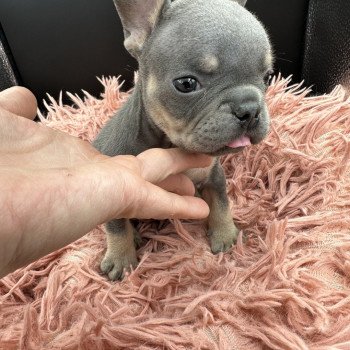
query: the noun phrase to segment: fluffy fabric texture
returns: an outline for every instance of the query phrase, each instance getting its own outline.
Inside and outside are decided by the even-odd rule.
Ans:
[[[309,91],[298,86],[289,86],[289,80],[277,78],[268,90],[267,99],[272,119],[271,133],[263,143],[248,148],[242,153],[221,158],[227,177],[227,191],[230,197],[233,218],[242,230],[236,245],[225,254],[214,255],[210,252],[203,223],[198,221],[182,222],[144,222],[140,227],[144,245],[138,252],[140,264],[123,282],[112,283],[100,275],[99,264],[105,249],[103,228],[97,228],[75,243],[7,276],[0,281],[1,308],[0,341],[1,349],[220,349],[251,350],[260,349],[297,350],[350,349],[350,175],[349,171],[350,145],[350,101],[342,87],[337,87],[330,95],[308,98]],[[106,89],[99,100],[87,94],[84,100],[70,94],[76,107],[63,106],[51,98],[46,125],[90,141],[129,95],[122,92],[117,78],[105,78],[100,80]]]

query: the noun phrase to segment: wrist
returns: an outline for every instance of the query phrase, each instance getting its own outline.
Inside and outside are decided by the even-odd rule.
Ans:
[[[111,175],[102,165],[91,166],[69,169],[26,170],[13,168],[1,169],[0,176],[0,182],[5,184],[0,202],[1,213],[0,242],[0,275],[7,273],[53,251],[63,247],[81,237],[98,225],[111,219],[116,215],[116,205],[118,201],[116,180],[118,176],[115,169]],[[110,188],[116,188],[115,192]]]

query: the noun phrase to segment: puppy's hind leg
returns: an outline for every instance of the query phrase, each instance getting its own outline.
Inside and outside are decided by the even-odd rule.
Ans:
[[[110,280],[116,280],[123,279],[125,271],[130,271],[131,267],[136,267],[138,263],[136,254],[135,243],[135,230],[130,221],[125,219],[119,219],[108,222],[106,225],[107,233],[107,250],[100,266],[103,273],[108,275]]]

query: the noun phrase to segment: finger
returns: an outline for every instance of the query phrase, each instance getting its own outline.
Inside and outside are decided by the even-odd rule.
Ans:
[[[161,220],[169,218],[188,219],[201,219],[206,218],[209,214],[209,207],[205,201],[199,198],[188,196],[181,196],[168,192],[157,186],[150,183],[145,182],[145,184],[142,188],[143,194],[138,197],[137,203],[131,206],[130,211],[122,214],[118,217],[146,219],[157,219]]]
[[[195,192],[195,187],[192,181],[188,177],[183,174],[179,174],[175,175],[171,175],[166,179],[156,185],[158,186],[169,192],[175,193],[181,195],[194,196]]]
[[[31,91],[23,87],[17,86],[6,89],[0,93],[0,108],[4,109],[14,114],[30,119],[34,119],[36,115],[37,111],[37,102],[35,97]]]
[[[147,181],[154,183],[159,183],[171,175],[180,173],[191,168],[202,168],[207,167],[213,162],[213,158],[203,154],[196,154],[184,152],[179,149],[157,149],[148,150],[138,155],[137,157],[141,162],[141,176]]]

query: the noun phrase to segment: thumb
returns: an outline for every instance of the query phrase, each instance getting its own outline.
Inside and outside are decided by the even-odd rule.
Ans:
[[[16,86],[7,89],[0,92],[0,108],[19,116],[24,117],[28,119],[34,119],[36,115],[37,111],[37,102],[35,97],[31,91],[23,87]]]

